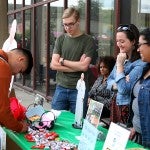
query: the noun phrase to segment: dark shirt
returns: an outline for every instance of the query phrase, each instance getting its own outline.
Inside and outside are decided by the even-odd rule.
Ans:
[[[109,108],[110,103],[111,99],[113,93],[108,89],[106,89],[107,85],[106,81],[103,83],[102,84],[103,78],[101,75],[100,77],[98,77],[91,89],[88,94],[90,98],[95,99],[93,100],[98,101],[104,104],[105,107]]]

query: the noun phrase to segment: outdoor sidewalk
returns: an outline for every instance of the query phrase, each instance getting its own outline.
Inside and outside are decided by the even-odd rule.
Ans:
[[[26,107],[27,107],[34,102],[35,98],[35,94],[33,93],[20,88],[21,87],[18,87],[14,85],[13,86],[14,90],[15,88],[15,93],[17,98],[22,104],[23,105]],[[49,111],[51,108],[50,102],[44,101],[43,108],[44,106],[44,109]]]

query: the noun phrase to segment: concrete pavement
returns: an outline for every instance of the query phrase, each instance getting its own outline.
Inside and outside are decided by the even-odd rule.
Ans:
[[[35,98],[35,94],[33,93],[20,88],[21,87],[18,87],[14,85],[13,86],[14,90],[15,88],[15,92],[16,96],[23,106],[27,107],[34,102]],[[50,110],[51,108],[50,102],[44,101],[43,106],[45,110]]]

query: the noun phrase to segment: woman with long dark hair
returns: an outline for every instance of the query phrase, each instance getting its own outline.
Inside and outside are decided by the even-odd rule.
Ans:
[[[119,51],[120,51],[117,56],[116,63],[116,64],[107,81],[108,86],[106,87],[109,89],[115,91],[117,91],[116,95],[116,99],[115,104],[113,109],[112,107],[112,112],[111,121],[116,122],[120,122],[126,124],[127,124],[129,117],[129,111],[131,99],[131,93],[133,86],[137,79],[141,77],[143,70],[146,65],[140,58],[140,54],[137,52],[138,46],[139,32],[137,28],[134,24],[131,24],[127,25],[120,25],[117,30],[116,37],[117,46],[119,47]]]

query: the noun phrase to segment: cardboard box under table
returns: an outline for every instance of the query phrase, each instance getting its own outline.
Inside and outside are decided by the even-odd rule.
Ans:
[[[80,136],[81,132],[81,129],[76,129],[72,127],[72,125],[74,122],[74,114],[65,111],[60,114],[60,115],[56,120],[54,128],[52,130],[59,134],[60,139],[67,140],[72,143],[78,144],[79,142],[76,138],[76,136]],[[6,142],[7,150],[11,149],[10,150],[14,149],[17,150],[31,150],[31,147],[36,144],[34,143],[36,142],[27,142],[27,141],[24,137],[25,134],[21,133],[19,133],[13,132],[9,130],[4,128],[5,131],[7,136],[7,144]],[[128,141],[126,148],[141,148],[143,147],[139,145],[130,141]],[[99,139],[96,143],[95,150],[98,150],[102,149],[104,142],[105,141],[99,141]],[[106,135],[108,130],[104,128],[100,127],[98,128]]]

